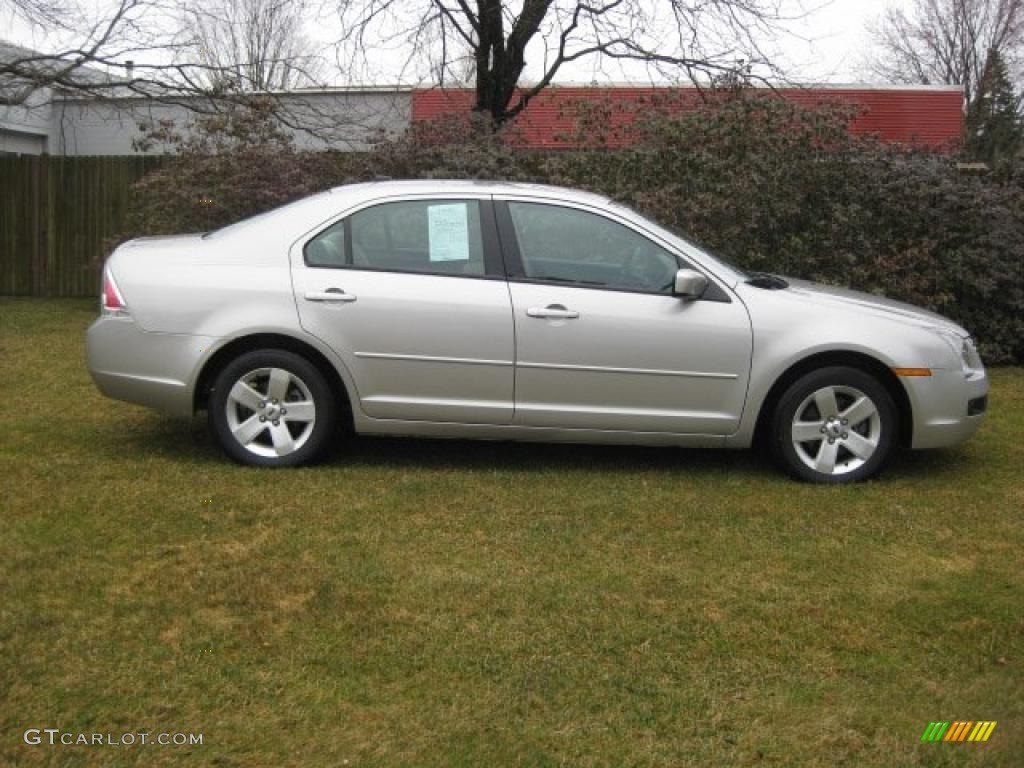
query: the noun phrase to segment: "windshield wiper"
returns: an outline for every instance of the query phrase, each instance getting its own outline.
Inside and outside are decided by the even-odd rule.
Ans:
[[[780,276],[763,272],[751,272],[749,277],[746,281],[746,283],[753,286],[770,290],[781,290],[789,287],[789,283]]]

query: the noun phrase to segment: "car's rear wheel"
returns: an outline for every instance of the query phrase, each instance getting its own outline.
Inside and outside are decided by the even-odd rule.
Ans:
[[[867,479],[877,474],[884,466],[892,450],[897,426],[897,413],[891,397],[885,387],[874,377],[859,369],[837,366],[816,370],[803,376],[787,388],[778,402],[772,418],[771,443],[773,455],[783,468],[796,478],[812,482],[837,484]]]
[[[311,462],[321,454],[334,428],[336,410],[329,384],[316,366],[297,354],[282,350],[258,350],[241,355],[226,366],[216,377],[208,406],[209,419],[213,431],[226,453],[235,460],[245,464],[270,467],[293,466]]]

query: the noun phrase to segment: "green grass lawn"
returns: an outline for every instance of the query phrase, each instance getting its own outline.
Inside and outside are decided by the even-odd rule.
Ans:
[[[0,766],[734,766],[1020,766],[1024,748],[1024,369],[993,370],[992,413],[977,438],[960,450],[902,456],[881,481],[841,489],[794,484],[750,453],[360,439],[340,443],[324,466],[279,472],[241,468],[224,459],[200,422],[177,421],[99,396],[84,369],[83,332],[95,313],[94,302],[0,299],[0,487]],[[58,728],[68,733],[202,733],[202,746],[30,746],[22,740],[27,728]],[[932,720],[997,720],[985,744],[920,743]]]

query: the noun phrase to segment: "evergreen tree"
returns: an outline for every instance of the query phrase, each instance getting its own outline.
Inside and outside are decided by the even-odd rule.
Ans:
[[[969,109],[966,122],[967,135],[965,145],[966,152],[972,159],[984,162],[993,168],[998,168],[1013,160],[1020,149],[1023,135],[1019,111],[1021,102],[1009,77],[1004,57],[994,49],[989,53],[977,97]]]

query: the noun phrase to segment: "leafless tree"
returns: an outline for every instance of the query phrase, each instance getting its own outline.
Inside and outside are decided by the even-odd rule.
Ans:
[[[339,56],[351,72],[377,55],[406,55],[406,67],[423,67],[438,85],[460,77],[470,64],[475,82],[477,111],[489,113],[498,123],[513,118],[569,64],[591,56],[606,62],[641,62],[657,80],[685,78],[698,83],[742,69],[764,77],[778,73],[763,43],[781,33],[784,22],[806,14],[801,4],[787,0],[336,0],[344,32],[339,44]],[[541,60],[533,83],[524,84],[528,53]]]
[[[196,55],[196,60],[205,65],[205,73],[212,86],[228,86],[244,91],[271,91],[315,84],[324,65],[312,42],[303,34],[304,19],[309,11],[309,0],[190,0],[183,12],[186,42]]]
[[[37,99],[39,92],[57,88],[64,93],[94,98],[130,95],[178,101],[185,97],[227,97],[249,91],[293,85],[302,77],[309,81],[316,63],[301,46],[299,0],[243,0],[238,6],[227,0],[219,0],[210,6],[182,6],[187,0],[116,0],[98,16],[71,0],[0,0],[0,10],[48,32],[56,43],[42,52],[0,43],[0,105],[25,105]],[[191,14],[194,25],[189,34],[181,34],[181,20]],[[230,71],[233,88],[225,88],[224,74]],[[205,102],[193,99],[187,103],[195,109]],[[237,22],[242,27],[237,31],[227,29]]]
[[[39,99],[39,93],[58,88],[65,93],[101,98],[108,95],[152,95],[199,93],[205,89],[201,76],[203,64],[181,58],[181,47],[166,32],[169,6],[162,0],[118,0],[98,15],[96,10],[88,11],[71,1],[49,0],[0,0],[0,8],[33,26],[49,31],[55,42],[44,51],[31,50],[7,44],[0,47],[0,105],[26,105]]]
[[[272,111],[279,126],[331,145],[362,144],[368,132],[387,122],[397,107],[386,100],[368,101],[355,94],[278,93],[265,91],[313,82],[316,63],[302,43],[297,23],[302,19],[297,4],[316,0],[280,0],[277,6],[258,0],[244,0],[238,8],[253,8],[255,28],[229,32],[216,25],[237,11],[228,0],[214,0],[214,5],[192,7],[206,37],[198,36],[196,23],[183,33],[182,21],[191,0],[112,0],[112,4],[80,4],[75,0],[0,0],[0,20],[14,16],[44,33],[43,50],[33,50],[0,41],[0,114],[23,116],[55,101],[75,101],[85,111],[117,97],[119,113],[147,123],[154,119],[153,106],[166,105],[174,115],[183,110],[194,117],[231,115],[254,107],[262,114]]]
[[[1007,62],[1013,76],[1020,77],[1024,42],[1024,0],[913,0],[908,7],[890,5],[871,31],[876,40],[878,51],[870,64],[875,74],[895,82],[963,85],[968,103],[974,105],[990,52],[995,51]]]
[[[73,14],[74,8],[71,4],[57,0],[7,0],[0,4],[1,9],[5,4],[9,12],[23,21],[33,25],[42,23],[55,26],[65,26]]]

